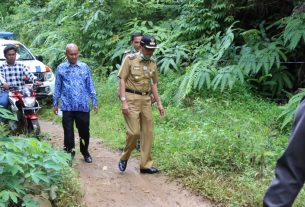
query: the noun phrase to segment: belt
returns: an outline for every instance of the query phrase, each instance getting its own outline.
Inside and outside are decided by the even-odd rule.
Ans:
[[[150,92],[142,92],[130,89],[125,89],[126,92],[131,93],[132,93],[145,96],[148,95],[150,95]]]

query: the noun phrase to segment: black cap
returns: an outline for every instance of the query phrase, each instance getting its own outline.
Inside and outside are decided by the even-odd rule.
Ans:
[[[17,50],[16,46],[12,44],[8,44],[8,46],[7,44],[3,51],[3,52],[6,57],[7,52],[10,50],[15,50],[13,51],[17,52]]]
[[[141,40],[140,43],[141,46],[146,48],[151,49],[157,48],[157,44],[156,39],[152,36],[148,35],[144,35]]]

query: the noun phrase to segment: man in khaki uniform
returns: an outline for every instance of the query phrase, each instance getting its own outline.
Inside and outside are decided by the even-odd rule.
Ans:
[[[126,135],[126,144],[119,162],[119,170],[123,172],[126,168],[129,157],[136,146],[137,141],[142,135],[141,142],[141,150],[140,173],[147,173],[151,174],[159,172],[158,168],[153,167],[153,163],[151,155],[152,143],[153,139],[151,99],[150,94],[152,93],[155,98],[161,117],[165,116],[165,111],[163,107],[158,93],[157,84],[157,66],[155,62],[151,57],[157,45],[154,37],[145,34],[142,38],[140,43],[141,47],[139,53],[128,55],[124,60],[118,75],[120,79],[119,92],[122,105],[122,112],[124,116],[127,130]]]

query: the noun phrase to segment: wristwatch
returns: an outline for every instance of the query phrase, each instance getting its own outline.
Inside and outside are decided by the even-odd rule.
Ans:
[[[122,102],[126,101],[126,97],[120,97],[120,99]]]

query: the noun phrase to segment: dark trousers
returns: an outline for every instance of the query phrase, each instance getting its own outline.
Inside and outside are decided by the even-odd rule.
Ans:
[[[271,183],[265,195],[263,203],[264,203],[264,207],[290,207],[293,203],[298,194],[302,188],[305,180],[305,102],[304,97],[296,112],[295,118],[292,129],[288,146],[282,155],[277,162],[275,170],[275,178]]]
[[[76,124],[76,126],[78,130],[80,139],[80,150],[83,156],[85,156],[89,155],[88,149],[89,143],[90,134],[89,131],[90,114],[89,112],[67,111],[63,111],[62,123],[64,131],[64,150],[70,153],[75,148],[74,127],[74,121]]]

